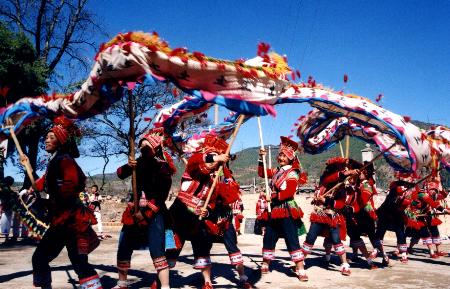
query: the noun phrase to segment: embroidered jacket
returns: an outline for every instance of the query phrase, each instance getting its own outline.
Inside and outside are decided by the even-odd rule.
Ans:
[[[287,218],[299,219],[303,217],[303,212],[294,199],[296,193],[299,185],[306,183],[307,178],[306,174],[300,172],[300,168],[298,162],[294,162],[293,165],[288,165],[272,169],[267,169],[267,177],[270,178],[271,200],[271,212],[270,217],[274,219]],[[259,214],[259,219],[268,220],[269,214],[266,209],[263,213]],[[258,174],[260,177],[264,177],[264,172],[263,165],[260,163],[258,167]]]

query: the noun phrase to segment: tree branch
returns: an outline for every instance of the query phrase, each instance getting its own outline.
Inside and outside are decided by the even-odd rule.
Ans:
[[[46,29],[46,34],[43,53],[42,54],[42,58],[47,62],[48,55],[50,51],[50,42],[53,37],[55,28],[59,18],[60,13],[65,3],[65,0],[61,0],[59,4],[55,8],[53,12],[53,16],[51,20],[47,22]]]
[[[41,38],[42,22],[42,18],[43,18],[47,2],[47,0],[41,0],[36,21],[36,25],[35,42],[35,47],[37,55],[40,55],[41,53]]]
[[[49,65],[49,71],[52,72],[61,59],[61,58],[65,52],[69,44],[69,42],[75,30],[77,24],[79,20],[80,13],[81,13],[85,5],[87,0],[80,0],[78,1],[78,5],[76,8],[76,12],[69,18],[70,20],[68,25],[64,34],[64,39],[61,47],[54,59],[53,59]]]

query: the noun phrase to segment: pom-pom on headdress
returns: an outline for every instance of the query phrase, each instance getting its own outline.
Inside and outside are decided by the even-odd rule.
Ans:
[[[346,166],[348,162],[348,159],[343,157],[334,157],[332,158],[331,158],[326,161],[326,165],[337,165]]]
[[[295,153],[298,149],[298,143],[294,141],[287,137],[281,136],[280,139],[281,139],[280,150],[289,160],[293,160],[295,156]]]
[[[215,152],[219,154],[223,154],[227,151],[228,145],[226,141],[219,137],[212,134],[208,134],[205,138],[203,146],[203,151],[204,153],[208,153]]]
[[[139,147],[141,147],[142,142],[145,140],[147,140],[152,148],[155,149],[160,146],[161,146],[164,140],[164,129],[162,128],[154,128],[150,130],[145,134],[143,135],[139,142]]]

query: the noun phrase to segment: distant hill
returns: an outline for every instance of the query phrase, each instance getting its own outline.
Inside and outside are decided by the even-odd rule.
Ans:
[[[261,183],[264,181],[257,176],[257,164],[259,147],[247,148],[236,153],[237,159],[231,163],[231,168],[237,181],[244,185],[252,184],[255,177],[257,183]],[[339,145],[337,145],[323,153],[316,155],[303,154],[299,156],[303,168],[308,174],[310,184],[318,180],[327,160],[332,157],[340,156],[340,150]],[[382,158],[376,162],[377,182],[378,187],[385,189],[389,186],[389,184],[393,179],[393,171],[387,163]],[[105,191],[124,194],[130,189],[130,179],[123,181],[118,179],[115,173],[106,175],[108,184],[105,187]],[[359,139],[355,138],[350,138],[350,145],[349,152],[350,158],[360,161],[362,157],[361,150],[366,147],[366,143]],[[178,170],[173,179],[173,189],[177,190],[184,168],[184,163],[180,162],[175,162]],[[272,166],[276,167],[276,157],[278,153],[278,146],[272,146]],[[433,124],[426,123],[417,121],[413,121],[414,124],[424,129],[429,129]],[[443,172],[443,183],[450,188],[450,176],[447,172]],[[101,183],[101,175],[96,175],[91,178],[97,183]],[[343,148],[345,152],[345,142],[342,142]]]

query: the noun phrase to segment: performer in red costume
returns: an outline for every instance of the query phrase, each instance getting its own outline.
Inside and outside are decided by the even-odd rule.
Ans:
[[[337,157],[327,161],[325,170],[320,179],[320,186],[315,195],[314,202],[314,210],[311,214],[310,218],[311,224],[303,246],[303,250],[305,255],[309,254],[318,236],[323,234],[334,246],[335,252],[341,259],[342,264],[340,270],[343,275],[347,276],[351,274],[350,267],[347,261],[345,248],[341,240],[345,239],[346,232],[345,225],[345,219],[343,215],[343,211],[346,203],[347,193],[347,189],[344,184],[331,193],[329,191],[337,184],[344,181],[348,176],[358,174],[358,170],[353,170],[349,160],[345,158]]]
[[[381,253],[383,257],[383,261],[382,265],[387,266],[391,266],[389,258],[384,250],[383,241],[386,231],[390,228],[396,233],[398,250],[401,257],[400,261],[404,264],[408,263],[405,226],[408,224],[405,210],[411,203],[410,195],[415,193],[414,183],[402,180],[398,180],[391,183],[389,192],[384,201],[377,210],[378,220],[376,232],[376,236],[381,245]]]
[[[231,265],[234,266],[239,276],[239,280],[238,284],[239,288],[254,288],[248,280],[248,276],[245,274],[244,261],[242,254],[237,244],[237,234],[232,222],[233,218],[233,214],[232,205],[240,201],[240,196],[239,185],[234,179],[227,163],[224,167],[223,176],[217,185],[210,201],[209,210],[209,215],[205,222],[208,231],[213,238],[215,242],[223,243],[228,253]]]
[[[426,183],[423,189],[419,191],[417,195],[412,201],[409,208],[414,214],[419,215],[414,223],[416,224],[415,228],[419,230],[419,234],[422,240],[424,245],[428,247],[430,256],[432,258],[438,258],[441,256],[446,256],[447,254],[439,250],[441,243],[440,233],[439,232],[438,227],[442,222],[435,214],[434,216],[435,211],[450,213],[449,209],[442,206],[443,205],[439,202],[447,197],[445,190],[440,189],[441,187],[437,180],[433,180]],[[432,249],[432,245],[435,245],[436,250]]]
[[[96,223],[95,217],[91,211],[85,207],[79,197],[79,193],[84,189],[86,177],[74,159],[79,156],[75,138],[80,137],[80,132],[70,120],[60,117],[55,120],[55,124],[46,135],[45,144],[45,149],[51,156],[45,175],[38,180],[36,185],[39,191],[45,190],[49,196],[47,207],[49,214],[50,226],[39,243],[32,257],[33,275],[34,286],[47,289],[52,288],[51,270],[49,263],[58,256],[65,246],[69,257],[75,271],[79,278],[80,288],[85,289],[102,289],[100,279],[92,265],[88,264],[88,254],[98,246],[99,241],[91,226]],[[21,161],[26,163],[26,156]]]
[[[133,250],[141,245],[148,247],[162,289],[166,289],[170,288],[169,281],[169,266],[165,254],[165,220],[168,216],[168,211],[165,202],[168,196],[172,182],[172,176],[176,171],[171,158],[169,154],[164,151],[162,147],[163,139],[163,129],[153,129],[144,135],[139,143],[141,155],[137,160],[129,160],[128,163],[118,168],[117,173],[119,178],[124,179],[132,175],[132,168],[136,168],[136,180],[139,203],[139,208],[144,218],[143,220],[135,220],[133,216],[133,196],[131,196],[128,206],[122,217],[123,227],[120,234],[117,256],[117,264],[119,276],[119,280],[116,289],[124,289],[128,288],[127,279],[127,274],[130,266]],[[159,286],[156,281],[151,287],[156,289]]]
[[[303,265],[304,255],[299,244],[298,235],[299,230],[303,225],[301,219],[303,216],[303,212],[294,199],[298,186],[306,182],[306,174],[301,172],[300,165],[295,155],[299,145],[294,141],[286,137],[281,136],[280,150],[277,159],[279,167],[272,169],[267,169],[267,175],[270,179],[271,197],[267,198],[271,206],[271,213],[266,210],[260,214],[259,220],[264,222],[265,231],[263,241],[263,262],[261,268],[261,273],[268,273],[270,262],[275,258],[274,253],[277,241],[280,237],[284,237],[291,259],[296,265],[295,271],[300,281],[307,281],[308,279]],[[258,169],[258,175],[264,178],[264,172],[262,160],[260,158]],[[265,150],[261,149],[260,153],[261,156],[265,154]]]
[[[244,218],[243,212],[244,208],[243,203],[241,197],[241,193],[239,190],[239,196],[238,200],[237,200],[231,204],[232,212],[233,216],[233,220],[232,222],[236,231],[237,235],[241,235],[241,224]]]
[[[211,265],[210,252],[213,242],[213,236],[210,232],[216,226],[208,226],[205,220],[211,214],[212,208],[215,204],[215,201],[210,202],[208,209],[203,209],[204,204],[213,181],[215,173],[219,166],[225,164],[229,161],[230,157],[226,152],[228,145],[224,140],[213,135],[206,135],[204,143],[200,150],[192,155],[189,159],[184,173],[181,180],[181,189],[170,210],[173,221],[174,232],[179,238],[182,244],[187,240],[191,240],[194,256],[194,268],[200,269],[204,279],[203,289],[208,289],[213,288],[211,280]],[[169,251],[166,254],[173,267],[181,250]],[[199,220],[199,216],[202,216],[203,220]]]
[[[375,186],[375,182],[373,177],[374,173],[374,168],[372,164],[367,166],[364,170],[360,171],[359,175],[356,181],[354,188],[348,191],[347,204],[346,210],[344,210],[345,214],[347,233],[350,238],[350,245],[353,251],[352,261],[357,262],[357,253],[359,249],[364,257],[365,257],[370,268],[377,268],[372,262],[380,250],[381,244],[377,238],[375,233],[377,216],[376,213],[373,199],[377,192]],[[374,249],[370,254],[361,236],[364,234],[367,235]],[[361,163],[358,167],[363,167]],[[349,194],[349,192],[353,192],[355,194]]]

